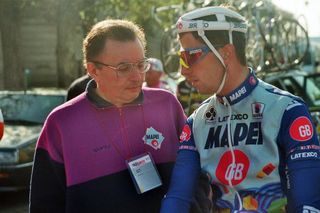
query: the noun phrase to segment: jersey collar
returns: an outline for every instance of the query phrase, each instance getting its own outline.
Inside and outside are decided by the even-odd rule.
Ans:
[[[249,95],[252,91],[257,85],[258,84],[258,80],[253,71],[250,67],[250,71],[247,77],[243,83],[238,87],[232,91],[232,92],[225,96],[218,96],[216,97],[220,100],[225,100],[225,99],[230,103],[228,104],[232,105],[237,103]]]

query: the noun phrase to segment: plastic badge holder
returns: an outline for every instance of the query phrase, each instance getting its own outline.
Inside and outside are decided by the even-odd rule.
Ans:
[[[141,194],[148,191],[153,189],[162,185],[162,182],[158,172],[155,164],[152,158],[150,153],[144,153],[144,154],[137,156],[126,161],[127,165],[129,171],[133,181],[138,194]]]

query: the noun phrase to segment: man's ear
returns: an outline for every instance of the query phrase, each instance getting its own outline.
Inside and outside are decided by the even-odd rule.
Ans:
[[[86,65],[87,70],[88,74],[92,77],[91,78],[95,79],[97,76],[97,69],[94,63],[90,62],[89,61]]]
[[[220,49],[220,53],[224,61],[226,62],[233,58],[234,56],[235,58],[235,50],[234,45],[230,44],[226,44],[223,48]]]

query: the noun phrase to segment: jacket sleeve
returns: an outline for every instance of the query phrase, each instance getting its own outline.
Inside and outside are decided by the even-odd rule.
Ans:
[[[196,150],[195,144],[192,135],[190,126],[192,126],[192,120],[193,119],[189,118],[186,123],[181,134],[180,139],[180,145],[176,161],[172,175],[169,190],[163,199],[161,209],[161,213],[188,213],[190,208],[190,204],[192,200],[193,194],[197,184],[197,180],[200,172],[200,161],[199,154]]]
[[[35,153],[34,162],[31,179],[30,200],[30,213],[50,212],[55,213],[65,212],[65,190],[66,182],[65,173],[60,142],[58,131],[58,127],[54,126],[52,120],[49,118],[46,122],[40,134],[37,144]]]
[[[320,186],[319,182],[320,178],[320,148],[318,138],[310,115],[306,106],[302,103],[298,103],[293,107],[289,106],[285,112],[282,119],[281,128],[279,133],[278,142],[283,151],[282,162],[284,162],[283,181],[283,187],[286,191],[288,201],[287,212],[316,212],[320,211]]]

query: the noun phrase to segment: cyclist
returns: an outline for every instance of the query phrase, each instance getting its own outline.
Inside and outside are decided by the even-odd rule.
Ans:
[[[159,212],[161,200],[167,190],[178,147],[179,136],[185,123],[185,116],[182,108],[175,96],[168,91],[151,88],[142,88],[145,73],[150,69],[150,63],[145,57],[145,49],[146,45],[145,36],[142,29],[132,22],[118,19],[108,19],[99,22],[92,27],[83,42],[83,50],[84,64],[88,73],[92,79],[88,83],[85,91],[76,97],[53,110],[48,117],[37,142],[31,181],[30,204],[30,213],[40,213],[49,212],[60,213],[117,212],[144,213]]]
[[[319,143],[307,107],[301,98],[280,90],[258,79],[252,69],[247,67],[245,55],[245,47],[247,24],[243,17],[229,8],[220,6],[197,9],[181,16],[176,24],[181,45],[180,60],[182,67],[182,73],[192,85],[202,93],[214,95],[205,102],[188,118],[180,139],[180,146],[171,181],[170,188],[162,203],[161,212],[188,212],[193,193],[198,175],[201,169],[210,175],[213,188],[215,211],[240,212],[281,212],[285,206],[287,212],[320,212],[320,160]]]

